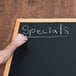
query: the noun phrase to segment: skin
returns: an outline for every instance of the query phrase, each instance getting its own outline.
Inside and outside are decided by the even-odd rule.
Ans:
[[[6,63],[8,59],[12,56],[16,49],[17,48],[21,46],[22,45],[27,42],[27,37],[21,34],[18,34],[14,40],[12,40],[12,42],[8,45],[7,45],[5,49],[1,50],[0,51],[0,66],[1,66],[5,63]]]

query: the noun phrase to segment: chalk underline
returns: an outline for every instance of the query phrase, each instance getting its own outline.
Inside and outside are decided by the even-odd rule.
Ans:
[[[67,37],[69,36],[63,35],[61,36],[26,36],[29,38],[58,38]]]

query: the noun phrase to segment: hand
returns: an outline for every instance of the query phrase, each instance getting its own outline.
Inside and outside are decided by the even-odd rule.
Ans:
[[[4,64],[12,55],[17,47],[21,46],[22,44],[26,43],[27,39],[27,37],[21,34],[18,34],[16,37],[5,49],[1,50],[0,51],[0,65]]]
[[[12,45],[16,46],[16,48],[22,45],[27,42],[28,38],[27,40],[27,37],[22,34],[18,34],[14,40],[12,41]]]

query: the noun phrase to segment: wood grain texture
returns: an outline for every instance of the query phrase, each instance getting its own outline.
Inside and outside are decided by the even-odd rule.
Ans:
[[[3,49],[11,40],[11,38],[15,22],[16,18],[76,18],[76,0],[0,0],[0,49]],[[4,68],[4,64],[1,68],[0,66],[0,76],[2,76],[2,75]]]

